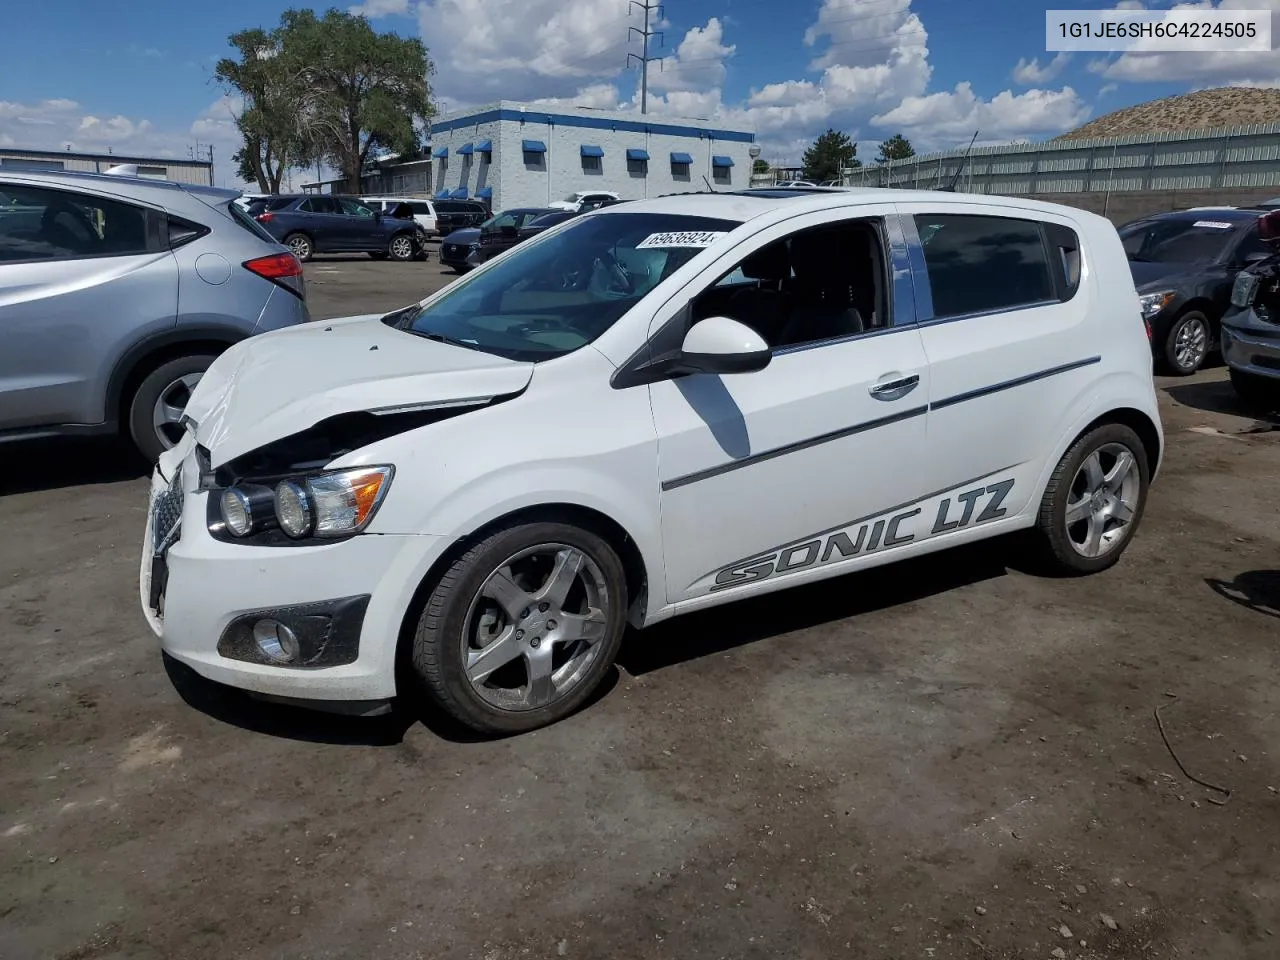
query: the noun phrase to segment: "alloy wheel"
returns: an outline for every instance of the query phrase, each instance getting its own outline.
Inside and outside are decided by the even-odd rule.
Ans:
[[[305,236],[296,236],[289,239],[288,245],[296,257],[300,260],[305,260],[309,257],[311,250],[311,243]]]
[[[1103,556],[1118,548],[1127,538],[1138,509],[1141,486],[1140,472],[1133,452],[1125,445],[1115,442],[1106,444],[1091,452],[1080,465],[1073,479],[1065,510],[1065,522],[1067,538],[1074,550],[1083,557],[1094,558]]]
[[[181,421],[192,392],[202,377],[202,373],[189,373],[174,380],[162,389],[153,407],[153,424],[157,437],[166,450],[171,448],[181,440],[184,432]]]
[[[413,244],[409,237],[403,236],[393,238],[390,245],[390,253],[395,259],[402,260],[406,260],[411,258],[413,253]]]
[[[538,709],[567,697],[587,675],[605,640],[612,600],[602,568],[581,549],[562,543],[546,543],[527,548],[508,558],[490,573],[473,599],[464,622],[461,652],[466,678],[477,695],[492,707],[516,712]]]
[[[1180,369],[1188,371],[1196,370],[1207,354],[1208,340],[1208,331],[1205,321],[1198,316],[1186,319],[1179,327],[1176,335],[1174,347],[1174,357]]]

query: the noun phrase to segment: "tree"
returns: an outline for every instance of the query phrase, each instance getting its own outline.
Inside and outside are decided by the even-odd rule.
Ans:
[[[914,156],[915,152],[909,141],[903,137],[900,132],[880,143],[876,162],[882,164],[890,161],[910,158]]]
[[[769,164],[765,160],[757,158],[753,162],[752,173],[757,175],[762,174],[767,174],[770,169]]]
[[[810,148],[806,150],[803,156],[804,179],[818,182],[837,179],[841,177],[843,169],[862,166],[856,157],[856,146],[847,135],[829,128],[826,132],[819,136]]]
[[[278,192],[283,175],[289,167],[305,161],[307,152],[297,118],[297,104],[301,95],[297,72],[284,56],[279,38],[260,29],[250,29],[231,35],[229,41],[239,54],[238,58],[223,58],[216,64],[215,77],[240,97],[243,106],[236,120],[245,145],[233,155],[239,176],[247,182],[256,182],[262,192]]]
[[[306,143],[344,173],[349,189],[358,191],[362,169],[371,150],[381,149],[414,154],[420,146],[419,127],[434,114],[428,79],[435,71],[422,40],[375,32],[366,17],[331,9],[320,18],[311,10],[286,10],[277,32],[287,61],[295,66],[303,86],[297,107]]]

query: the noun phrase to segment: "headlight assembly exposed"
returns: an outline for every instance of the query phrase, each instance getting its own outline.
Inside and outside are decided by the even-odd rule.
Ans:
[[[218,517],[225,534],[240,540],[275,529],[292,540],[341,538],[358,533],[366,527],[384,498],[393,475],[390,465],[347,469],[281,479],[271,487],[253,483],[238,484],[222,492],[217,502]]]
[[[1143,319],[1150,319],[1162,311],[1175,297],[1175,291],[1161,291],[1142,295],[1140,301]]]

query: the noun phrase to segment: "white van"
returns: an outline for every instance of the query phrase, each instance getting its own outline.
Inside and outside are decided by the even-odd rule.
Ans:
[[[379,197],[360,197],[361,201],[376,211],[385,214],[389,213],[402,203],[407,203],[413,211],[415,221],[428,235],[433,237],[437,235],[436,213],[433,205],[428,199],[418,198],[377,196]]]

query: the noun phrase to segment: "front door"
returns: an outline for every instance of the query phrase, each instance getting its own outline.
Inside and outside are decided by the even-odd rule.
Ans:
[[[662,523],[669,603],[729,590],[744,590],[761,581],[788,579],[912,542],[920,517],[912,504],[921,494],[929,373],[913,312],[905,249],[896,219],[888,208],[861,207],[857,219],[837,210],[811,215],[762,231],[698,293],[673,307],[689,306],[688,323],[714,315],[729,316],[757,329],[774,349],[766,369],[743,375],[693,375],[650,385],[658,440]]]

